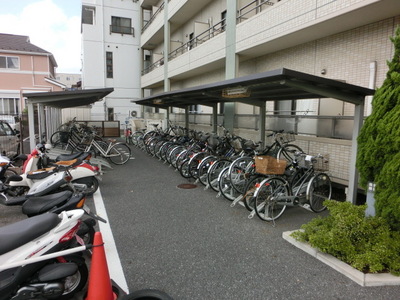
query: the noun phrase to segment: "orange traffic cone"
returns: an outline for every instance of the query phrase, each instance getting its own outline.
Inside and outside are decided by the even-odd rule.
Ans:
[[[88,292],[86,300],[115,300],[114,294],[112,290],[111,280],[109,274],[105,252],[101,232],[96,232],[94,237],[93,248],[92,258],[91,262],[89,280],[88,288]]]

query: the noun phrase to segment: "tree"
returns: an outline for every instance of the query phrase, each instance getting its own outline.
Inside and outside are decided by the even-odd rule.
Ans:
[[[392,61],[387,62],[389,69],[382,85],[375,93],[372,103],[372,114],[366,118],[364,125],[361,129],[358,139],[359,150],[357,156],[357,167],[360,173],[360,182],[364,187],[369,182],[375,182],[375,207],[377,216],[382,216],[387,220],[393,229],[400,230],[400,27],[395,31],[395,36],[390,38],[394,46],[394,55]]]

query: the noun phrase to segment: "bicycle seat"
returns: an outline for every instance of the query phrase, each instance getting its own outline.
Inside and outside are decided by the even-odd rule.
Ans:
[[[44,234],[55,227],[59,224],[61,220],[59,219],[57,214],[47,213],[23,220],[0,228],[0,240],[2,241],[0,244],[0,255],[1,255],[19,247],[27,243]]]

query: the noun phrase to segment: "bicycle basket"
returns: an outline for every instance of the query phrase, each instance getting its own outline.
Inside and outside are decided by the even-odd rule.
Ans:
[[[314,168],[314,170],[319,171],[329,171],[329,154],[324,154],[323,157],[319,158],[318,158],[313,162]]]
[[[280,133],[278,137],[277,135],[277,138],[281,144],[289,143],[295,141],[295,134],[292,132],[289,132],[285,133]]]
[[[279,175],[284,174],[287,163],[287,161],[285,160],[280,160],[274,157],[268,156],[255,156],[255,162],[256,172],[259,173],[267,175]]]
[[[69,132],[60,132],[60,139],[61,143],[68,143],[69,136]]]

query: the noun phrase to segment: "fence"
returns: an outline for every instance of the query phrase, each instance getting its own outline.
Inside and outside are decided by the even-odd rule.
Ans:
[[[354,117],[350,116],[314,116],[292,115],[279,116],[277,115],[267,115],[265,130],[279,130],[292,131],[299,134],[321,137],[340,139],[351,140],[354,121]],[[251,129],[256,130],[260,129],[260,115],[244,114],[236,114],[234,118],[234,128]],[[212,126],[212,114],[189,114],[189,124]],[[180,123],[185,123],[185,115],[183,114],[176,113],[170,115],[171,122]],[[217,120],[218,124],[223,124],[224,116],[219,114]]]

